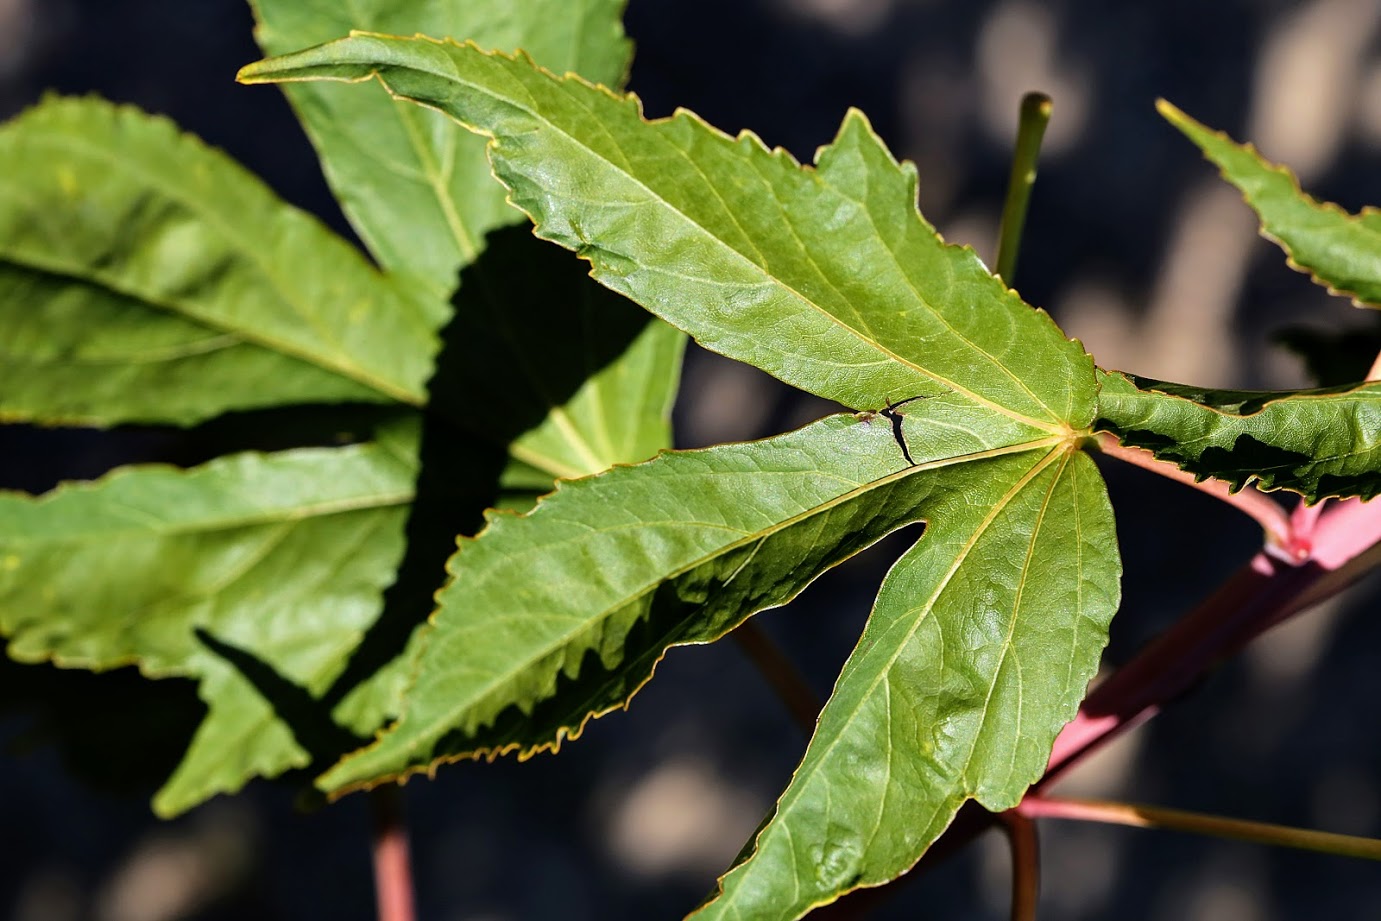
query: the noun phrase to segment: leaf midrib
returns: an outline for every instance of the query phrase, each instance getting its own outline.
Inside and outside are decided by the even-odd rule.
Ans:
[[[25,546],[48,544],[68,544],[115,537],[143,537],[152,536],[163,538],[201,534],[259,526],[290,524],[310,519],[378,508],[406,505],[415,498],[415,490],[402,491],[295,506],[288,512],[269,512],[191,522],[179,522],[169,527],[152,527],[131,522],[126,526],[101,529],[80,534],[33,537],[8,537],[3,543]],[[81,493],[59,492],[39,500],[36,505],[57,501]]]
[[[913,633],[922,620],[929,616],[935,604],[983,536],[1006,508],[1032,480],[1049,467],[1063,452],[1055,449],[1060,442],[1054,441],[1049,443],[1052,450],[1036,462],[999,501],[994,504],[965,541],[950,568],[938,582],[935,589],[923,603],[912,607],[912,611],[921,611],[920,616],[906,620],[898,617],[897,626],[909,624],[908,634]],[[855,705],[840,717],[841,730],[826,742],[814,764],[819,764],[844,739],[844,730],[856,717],[864,702],[871,700],[878,687],[887,677],[904,650],[904,643],[898,643],[884,665],[878,669],[864,691],[854,696]],[[787,803],[784,796],[775,809],[769,824],[760,831],[755,839],[751,859],[758,853],[758,839],[777,823],[778,819],[795,802]],[[726,895],[721,883],[721,891],[708,905],[718,901]],[[835,894],[825,902],[812,903],[811,908],[833,901],[839,894]],[[1033,451],[1041,446],[1040,442],[1022,447]],[[793,786],[800,775],[799,767],[791,779]],[[746,861],[730,873],[735,873],[748,865]],[[944,804],[936,803],[936,812]],[[788,824],[779,826],[784,829],[789,828]]]
[[[425,397],[394,382],[378,378],[355,363],[352,357],[323,324],[325,320],[304,307],[283,277],[232,224],[227,223],[215,209],[203,207],[203,200],[188,197],[179,185],[161,183],[126,159],[113,157],[108,150],[93,148],[62,132],[52,131],[39,137],[46,146],[105,165],[113,171],[124,171],[216,230],[233,250],[256,266],[279,300],[325,344],[331,345],[337,355],[327,355],[284,342],[258,332],[206,317],[175,302],[161,303],[142,292],[127,290],[109,279],[108,273],[88,270],[89,274],[54,260],[48,263],[31,253],[19,255],[9,248],[0,259],[20,268],[95,284],[122,296],[172,312],[213,329],[242,336],[247,341],[292,356],[346,376],[400,402],[420,407],[425,401]],[[426,329],[425,322],[413,310],[403,309],[399,314],[413,317],[414,324]],[[388,303],[405,307],[407,299],[398,294]],[[360,258],[348,245],[342,252],[350,258]],[[374,280],[382,285],[389,285],[387,277],[376,274]],[[176,141],[199,143],[178,134]],[[238,164],[222,164],[240,172]],[[292,208],[284,202],[276,202],[282,209]],[[330,234],[324,227],[317,227],[324,234]]]
[[[1061,422],[1035,419],[1000,405],[937,373],[923,368],[874,340],[868,338],[817,303],[772,274],[660,196],[656,194],[637,177],[621,170],[617,165],[547,118],[527,107],[482,86],[458,77],[419,67],[409,68],[468,88],[527,113],[615,172],[625,177],[647,194],[650,200],[659,204],[716,245],[748,266],[806,306],[827,318],[836,326],[892,361],[911,368],[918,373],[1003,415],[1030,426],[1053,434],[1062,430]],[[374,76],[393,97],[420,104],[417,100],[394,90],[382,72],[377,68],[368,76],[347,81],[360,82]],[[567,80],[578,82],[597,91],[602,90],[619,102],[623,102],[606,89],[589,84],[576,74],[564,79],[557,78],[544,69],[538,68],[543,73],[548,75],[560,85]],[[471,42],[465,43],[483,55],[511,61],[515,59],[499,53],[485,51]],[[491,149],[497,141],[495,134],[472,125],[466,125],[469,129],[490,138]],[[938,312],[922,299],[921,303],[932,315],[939,316]],[[582,100],[569,96],[572,101],[584,105]],[[536,217],[524,210],[537,223]],[[457,121],[451,113],[443,113]],[[945,321],[946,328],[953,328]]]

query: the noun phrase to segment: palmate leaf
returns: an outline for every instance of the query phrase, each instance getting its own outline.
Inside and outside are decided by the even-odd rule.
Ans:
[[[900,526],[925,517],[928,531],[888,578],[859,648],[841,677],[801,767],[749,860],[725,880],[724,896],[706,912],[753,918],[795,918],[851,889],[891,879],[915,862],[969,796],[992,808],[1010,807],[1043,770],[1054,736],[1074,711],[1095,668],[1117,600],[1119,572],[1111,508],[1089,459],[1053,436],[1015,432],[1007,419],[947,396],[914,407],[904,422],[916,466],[908,464],[887,422],[877,415],[837,416],[769,441],[674,454],[563,486],[525,518],[499,516],[455,557],[402,719],[373,746],[348,759],[319,781],[337,792],[436,767],[437,761],[551,747],[578,733],[587,718],[625,704],[670,645],[713,641],[759,609],[785,603],[823,570]]]
[[[395,94],[439,109],[491,138],[489,157],[515,204],[533,217],[537,232],[591,260],[594,277],[690,333],[705,347],[756,365],[789,383],[854,408],[876,408],[893,399],[953,391],[1051,432],[1084,425],[1092,416],[1091,364],[1080,348],[987,272],[970,250],[936,245],[936,234],[915,210],[915,168],[897,165],[860,113],[850,113],[834,143],[820,152],[815,169],[803,169],[783,151],[770,152],[752,134],[729,139],[688,113],[649,123],[640,118],[637,101],[573,78],[555,78],[525,58],[485,52],[472,45],[360,35],[242,69],[243,82],[380,79]]]
[[[330,719],[313,718],[310,702],[328,689],[375,618],[403,551],[403,528],[416,477],[416,421],[406,420],[388,427],[374,443],[339,448],[231,455],[187,471],[160,466],[124,468],[95,483],[68,485],[40,499],[0,493],[0,621],[11,658],[99,670],[134,663],[149,677],[196,677],[209,710],[183,762],[154,801],[159,813],[174,814],[216,792],[237,790],[247,778],[308,764],[317,746],[336,752],[345,744]],[[296,695],[302,704],[295,710],[278,702]]]
[[[1314,280],[1334,293],[1350,296],[1358,306],[1381,307],[1381,212],[1369,207],[1354,216],[1333,203],[1321,203],[1304,193],[1290,170],[1263,159],[1251,145],[1237,144],[1223,133],[1209,129],[1162,99],[1157,105],[1161,114],[1193,141],[1222,172],[1222,176],[1242,191],[1245,199],[1260,217],[1263,235],[1282,246],[1292,267],[1308,272]]]
[[[1099,417],[1094,427],[1115,434],[1122,443],[1151,450],[1160,459],[1170,461],[1200,477],[1213,477],[1228,482],[1235,490],[1253,481],[1263,490],[1286,489],[1302,494],[1311,503],[1326,497],[1358,496],[1367,499],[1381,492],[1381,382],[1293,392],[1246,392],[1206,390],[1100,371]]]
[[[127,422],[195,423],[229,410],[309,402],[422,402],[445,306],[418,296],[377,273],[356,251],[306,214],[285,204],[232,161],[159,118],[93,99],[50,99],[0,129],[0,345],[0,420],[104,426]]]
[[[443,300],[455,287],[459,269],[477,260],[489,232],[520,219],[493,184],[481,141],[441,114],[395,103],[382,90],[364,93],[321,84],[287,87],[289,98],[318,151],[327,179],[350,220],[380,264],[393,272],[415,278]],[[258,23],[256,38],[266,54],[279,54],[314,45],[359,28],[394,34],[428,34],[471,38],[489,47],[521,47],[555,72],[573,71],[610,86],[623,85],[632,45],[624,36],[621,19],[625,0],[365,0],[343,3],[332,0],[251,0]]]
[[[564,486],[524,518],[499,517],[454,557],[400,722],[319,781],[337,792],[433,767],[439,760],[554,747],[592,716],[626,703],[670,644],[712,641],[757,610],[786,602],[826,568],[899,526],[925,518],[930,530],[897,572],[909,574],[905,592],[884,594],[855,660],[869,663],[842,677],[806,760],[754,850],[710,910],[757,918],[794,918],[856,886],[880,882],[914,863],[966,797],[1008,805],[1040,774],[1056,731],[1070,716],[1097,662],[1117,595],[1118,564],[1107,500],[1087,458],[1070,451],[1093,416],[1096,387],[1089,357],[988,273],[970,251],[945,246],[915,210],[915,171],[897,164],[857,112],[808,170],[749,136],[727,139],[685,112],[667,121],[644,122],[633,100],[470,46],[357,35],[347,40],[245,69],[241,79],[360,79],[377,74],[393,93],[439,108],[491,137],[490,160],[538,231],[589,259],[596,277],[719,350],[823,396],[866,408],[917,395],[895,411],[834,418],[768,441],[675,454]],[[919,716],[903,709],[879,721],[876,708],[911,686],[943,690]],[[877,780],[897,763],[897,787]]]

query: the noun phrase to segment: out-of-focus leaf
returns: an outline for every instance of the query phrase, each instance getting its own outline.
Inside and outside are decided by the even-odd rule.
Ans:
[[[0,419],[100,426],[134,421],[190,424],[229,410],[308,402],[356,401],[421,403],[437,344],[435,328],[444,316],[444,304],[431,304],[380,275],[355,250],[308,215],[288,206],[232,161],[157,117],[92,99],[50,99],[0,129]]]
[[[1260,215],[1262,235],[1282,246],[1291,266],[1305,272],[1332,293],[1350,296],[1358,306],[1381,307],[1381,212],[1369,207],[1354,216],[1333,203],[1320,203],[1302,191],[1290,170],[1263,159],[1251,145],[1236,144],[1226,134],[1207,128],[1164,100],[1156,103],[1161,114],[1195,143],[1221,170],[1223,177],[1241,190],[1247,203]]]
[[[0,629],[10,638],[8,652],[16,660],[102,670],[135,663],[149,677],[196,677],[209,710],[185,759],[154,801],[159,812],[173,814],[217,792],[234,791],[251,776],[271,776],[309,763],[313,755],[347,749],[353,737],[336,727],[318,700],[339,673],[380,611],[382,592],[391,582],[403,550],[403,524],[414,489],[416,426],[408,421],[383,432],[375,443],[336,448],[228,456],[188,471],[165,467],[124,468],[92,484],[71,484],[39,498],[0,493]]]
[[[287,87],[288,96],[319,153],[326,177],[348,217],[379,262],[390,270],[416,279],[442,300],[454,289],[459,269],[475,261],[490,230],[522,219],[504,200],[504,190],[492,180],[481,141],[439,113],[397,103],[379,89],[363,92],[319,84]],[[632,50],[620,23],[626,0],[357,0],[348,4],[330,0],[251,0],[259,24],[255,36],[266,54],[282,54],[321,43],[358,29],[401,35],[424,34],[473,39],[487,47],[522,48],[555,73],[578,72],[593,81],[619,88],[625,78]]]
[[[1293,392],[1251,392],[1206,390],[1113,373],[1100,373],[1102,384],[1096,428],[1112,433],[1124,444],[1151,450],[1157,458],[1170,461],[1200,477],[1211,477],[1228,482],[1236,490],[1253,481],[1263,490],[1286,489],[1302,494],[1310,503],[1326,497],[1359,496],[1367,499],[1381,491],[1381,382]]]

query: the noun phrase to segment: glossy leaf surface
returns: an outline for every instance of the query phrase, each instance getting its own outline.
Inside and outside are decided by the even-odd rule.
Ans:
[[[793,918],[853,888],[889,879],[919,858],[965,798],[1011,804],[1041,771],[1056,730],[1070,717],[1097,662],[1117,596],[1118,563],[1107,500],[1089,462],[1068,447],[1093,417],[1096,388],[1089,357],[985,270],[970,251],[946,246],[915,210],[915,170],[897,163],[857,112],[809,169],[747,135],[728,139],[687,113],[654,123],[642,120],[636,101],[470,46],[360,35],[245,69],[244,81],[380,78],[394,94],[440,109],[491,138],[490,160],[538,231],[591,261],[596,277],[720,351],[825,397],[868,408],[918,396],[888,412],[836,417],[774,440],[671,455],[564,486],[523,518],[498,517],[456,556],[401,719],[376,742],[321,778],[322,786],[339,792],[432,768],[438,761],[554,747],[592,716],[626,703],[669,645],[714,640],[758,609],[784,603],[827,567],[904,524],[926,518],[929,530],[896,573],[908,573],[905,591],[885,588],[862,644],[825,712],[847,714],[821,727],[794,784],[750,857],[711,909],[738,917]],[[945,691],[918,714],[898,711],[895,725],[875,718],[893,683]],[[918,811],[885,808],[903,789]],[[877,782],[897,764],[897,786]],[[462,602],[485,598],[481,615]]]
[[[451,581],[441,593],[401,721],[379,742],[325,776],[323,786],[335,790],[428,768],[437,760],[514,750],[528,754],[579,733],[585,719],[625,704],[670,645],[716,640],[755,611],[784,604],[823,571],[925,513],[925,496],[959,464],[1029,443],[1049,449],[1052,438],[954,398],[941,397],[914,404],[905,425],[921,434],[910,454],[919,466],[909,466],[887,420],[879,416],[834,416],[788,435],[760,442],[669,454],[648,463],[563,485],[525,518],[497,515],[477,539],[465,542],[450,564]]]
[[[994,811],[1010,808],[1044,771],[1054,737],[1074,713],[1094,672],[1118,603],[1120,567],[1110,506],[1099,474],[1082,452],[1030,452],[966,465],[926,482],[922,506],[931,522],[922,540],[898,561],[885,580],[862,638],[845,666],[799,767],[748,857],[722,880],[718,896],[693,916],[698,919],[795,919],[855,888],[883,883],[905,872],[942,832],[967,797]]]
[[[1259,214],[1263,235],[1279,244],[1288,254],[1291,266],[1306,272],[1332,292],[1352,297],[1359,306],[1381,306],[1381,213],[1369,207],[1354,215],[1329,202],[1319,202],[1301,190],[1295,177],[1288,169],[1265,160],[1251,145],[1236,144],[1224,133],[1211,130],[1163,100],[1157,104],[1161,114],[1195,143],[1221,169],[1223,177],[1241,190],[1247,203]]]
[[[242,81],[360,80],[377,75],[394,94],[440,109],[492,139],[489,157],[515,203],[533,218],[537,233],[590,259],[595,277],[693,335],[703,346],[762,368],[792,384],[855,408],[877,408],[892,400],[953,390],[997,411],[1051,431],[1084,425],[1093,414],[1089,359],[1040,312],[1033,311],[985,270],[971,250],[937,245],[936,233],[915,210],[915,167],[898,165],[859,112],[849,114],[834,144],[820,151],[814,169],[804,169],[783,151],[768,151],[752,134],[729,139],[686,112],[655,123],[642,120],[637,102],[573,78],[554,78],[524,58],[480,51],[473,46],[360,34],[313,50],[247,66]]]

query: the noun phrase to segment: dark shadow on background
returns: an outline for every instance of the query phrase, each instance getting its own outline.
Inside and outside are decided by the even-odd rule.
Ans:
[[[59,668],[50,664],[20,664],[0,655],[0,715],[21,715],[28,724],[7,745],[8,753],[25,753],[47,745],[56,749],[64,767],[93,790],[149,798],[165,782],[184,755],[188,741],[208,710],[198,697],[196,681],[178,678],[149,679],[130,666],[103,672]]]
[[[459,535],[472,535],[482,527],[485,508],[526,498],[503,484],[511,442],[546,419],[550,407],[566,403],[588,378],[624,352],[651,319],[642,309],[595,283],[575,255],[534,238],[526,225],[492,232],[480,259],[462,273],[453,318],[445,328],[423,420],[417,493],[406,524],[406,550],[394,583],[385,591],[383,611],[326,695],[317,698],[253,653],[197,629],[197,639],[242,673],[272,706],[316,762],[327,764],[365,741],[335,722],[331,711],[354,688],[402,653],[416,628],[427,619]],[[205,711],[192,683],[174,679],[152,682],[127,669],[100,675],[45,666],[22,666],[0,657],[0,698],[9,710],[39,713],[27,742],[52,741],[83,780],[109,777],[123,785],[154,789],[174,770]],[[293,406],[227,414],[189,431],[128,427],[108,432],[7,427],[1,430],[21,446],[35,438],[53,443],[57,453],[81,460],[80,469],[45,464],[46,451],[8,451],[25,462],[17,470],[0,467],[1,481],[39,493],[65,478],[94,477],[119,464],[154,461],[192,466],[232,452],[340,445],[366,440],[374,428],[411,410],[390,405]]]
[[[539,241],[525,224],[492,232],[478,261],[463,271],[453,303],[456,312],[444,331],[424,417],[418,490],[406,526],[407,548],[395,582],[384,594],[384,610],[320,704],[327,713],[358,685],[403,653],[417,627],[430,615],[458,536],[472,536],[484,525],[483,511],[500,504],[521,504],[532,499],[504,483],[510,443],[545,420],[552,407],[566,404],[589,378],[620,356],[652,320],[644,310],[589,279],[586,264],[561,248]]]

